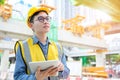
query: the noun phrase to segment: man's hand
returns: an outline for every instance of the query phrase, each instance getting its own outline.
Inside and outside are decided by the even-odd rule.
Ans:
[[[63,71],[64,70],[64,66],[62,62],[59,62],[58,69],[58,71]]]
[[[38,67],[35,74],[36,78],[36,80],[44,80],[44,78],[51,76],[55,76],[56,75],[58,71],[58,67],[55,67],[53,66],[45,70],[41,70],[40,67]]]

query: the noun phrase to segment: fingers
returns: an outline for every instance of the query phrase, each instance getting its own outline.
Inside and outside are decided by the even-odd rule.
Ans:
[[[55,67],[53,66],[44,71],[47,73],[44,75],[49,76],[55,76],[58,71],[58,67]]]
[[[58,71],[63,71],[64,70],[64,66],[60,61],[60,64],[58,66]]]
[[[42,71],[41,70],[42,74],[45,74],[42,76],[46,76],[47,77],[51,75],[50,71],[51,72],[53,69],[53,72],[55,67],[51,66],[53,67],[49,67],[48,69]]]
[[[36,71],[37,75],[38,73],[39,75],[41,70],[39,66]]]
[[[39,66],[37,69],[35,75],[37,80],[38,80],[41,79],[39,80],[46,78],[44,77],[55,76],[56,75],[58,71],[58,67],[51,66],[53,67],[49,67],[49,68],[45,70],[41,70]]]
[[[42,80],[44,78],[40,76],[42,76],[40,69],[41,71],[40,67],[38,67],[35,73],[36,80]]]
[[[40,67],[38,67],[35,73],[36,79],[40,73]]]
[[[49,76],[52,76],[56,75],[57,71],[58,73],[58,67],[54,67],[53,70],[52,68],[50,72],[49,70]]]
[[[49,71],[54,68],[52,67],[51,67],[45,70],[41,70],[40,67],[38,67],[35,74],[37,80],[43,80],[45,77],[49,77]]]

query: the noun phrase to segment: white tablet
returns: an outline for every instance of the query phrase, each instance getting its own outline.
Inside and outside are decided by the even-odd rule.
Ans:
[[[53,66],[57,67],[59,62],[58,60],[47,60],[49,61],[45,61],[33,62],[29,62],[29,65],[32,73],[34,73],[36,70],[39,65],[42,71],[43,70],[44,70],[52,66]]]

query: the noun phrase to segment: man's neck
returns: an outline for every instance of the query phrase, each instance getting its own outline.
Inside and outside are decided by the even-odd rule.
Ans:
[[[47,36],[46,35],[42,35],[38,34],[40,35],[36,35],[39,40],[42,44],[46,44]]]

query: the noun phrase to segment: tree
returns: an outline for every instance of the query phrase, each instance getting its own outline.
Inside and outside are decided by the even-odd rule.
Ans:
[[[0,5],[3,5],[5,2],[5,0],[0,0]]]

